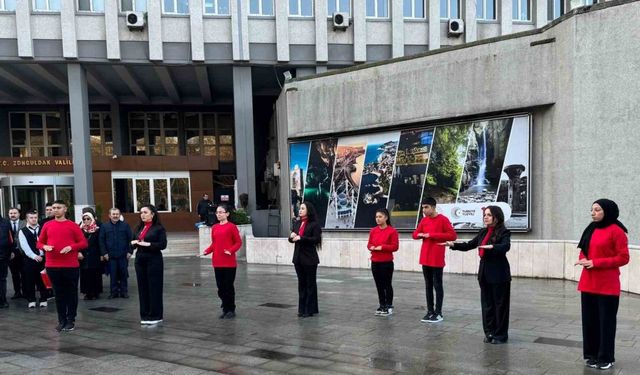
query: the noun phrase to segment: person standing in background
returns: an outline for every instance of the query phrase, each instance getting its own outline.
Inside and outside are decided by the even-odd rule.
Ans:
[[[108,262],[110,278],[110,299],[119,297],[128,298],[128,262],[134,252],[130,244],[133,239],[133,232],[127,223],[121,220],[121,211],[117,208],[111,208],[109,211],[109,221],[102,225],[99,238],[101,254],[104,260]]]
[[[37,211],[31,211],[26,213],[27,225],[19,231],[19,240],[20,248],[23,252],[25,256],[24,261],[24,295],[28,302],[28,308],[36,308],[36,286],[40,295],[39,302],[39,307],[47,307],[47,300],[50,294],[43,283],[40,272],[45,269],[45,252],[37,247],[37,243],[41,228],[38,223],[38,215]]]
[[[14,290],[14,294],[11,298],[12,300],[17,299],[24,298],[23,290],[24,274],[24,257],[19,247],[19,242],[18,240],[19,232],[25,225],[24,220],[20,220],[20,209],[13,207],[9,209],[8,214],[10,223],[13,242],[13,249],[14,257],[10,260],[9,265],[11,272]]]

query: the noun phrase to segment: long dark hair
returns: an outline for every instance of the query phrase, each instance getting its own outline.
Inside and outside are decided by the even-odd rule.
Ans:
[[[142,206],[141,206],[139,210],[139,211],[143,209],[143,208],[147,208],[153,213],[152,222],[152,226],[155,225],[161,225],[160,219],[159,217],[157,208],[154,205],[150,204],[146,204]],[[139,231],[144,227],[145,223],[140,219],[140,221],[136,229],[138,231]]]
[[[496,242],[497,238],[506,230],[505,223],[504,214],[502,210],[499,206],[491,205],[484,208],[483,212],[488,209],[491,213],[494,219],[495,223],[494,228],[494,232],[491,239],[492,242]]]
[[[309,202],[304,201],[301,205],[304,204],[307,210],[307,217],[309,222],[316,221],[317,219],[317,212],[314,206]]]
[[[391,222],[390,215],[389,211],[385,208],[380,208],[375,211],[376,215],[377,213],[381,213],[386,216],[386,224],[389,226],[391,226]]]

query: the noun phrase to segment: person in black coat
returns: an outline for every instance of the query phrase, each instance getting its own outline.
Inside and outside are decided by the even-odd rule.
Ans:
[[[295,223],[293,230],[288,238],[289,242],[294,243],[293,261],[298,279],[299,302],[298,307],[298,316],[303,318],[312,316],[318,313],[317,284],[316,277],[319,260],[317,250],[321,243],[321,230],[320,225],[316,220],[317,215],[315,209],[311,203],[305,202],[300,205],[299,212],[300,220]]]
[[[158,211],[155,206],[148,204],[140,207],[140,214],[141,220],[135,231],[131,244],[136,251],[135,267],[138,285],[141,323],[143,325],[157,325],[163,321],[163,260],[161,251],[167,247],[166,231],[160,222],[158,215]]]
[[[478,279],[481,291],[482,320],[485,336],[484,343],[500,344],[507,343],[508,335],[511,273],[509,263],[506,254],[510,248],[510,231],[504,226],[504,214],[499,206],[489,206],[484,209],[483,220],[485,227],[471,240],[467,242],[456,242],[448,241],[444,243],[453,250],[468,251],[475,248],[479,248],[480,261],[478,273]]]
[[[81,228],[88,243],[88,247],[80,251],[82,255],[82,259],[80,259],[80,289],[81,293],[85,294],[84,300],[91,300],[98,299],[103,290],[102,281],[102,266],[99,242],[100,228],[96,223],[93,213],[87,212],[82,215],[82,221]]]

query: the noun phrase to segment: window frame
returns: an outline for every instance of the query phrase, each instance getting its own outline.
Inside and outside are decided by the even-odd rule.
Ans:
[[[165,172],[117,172],[112,172],[111,181],[112,192],[111,196],[112,200],[112,207],[116,206],[116,197],[115,180],[127,179],[131,180],[132,186],[132,192],[133,212],[127,212],[123,211],[123,213],[139,213],[137,196],[138,196],[136,185],[137,181],[148,181],[149,191],[149,203],[158,207],[155,200],[155,180],[165,180],[167,185],[167,210],[157,210],[163,213],[174,213],[172,200],[171,183],[171,179],[186,179],[188,188],[187,196],[188,198],[188,211],[179,211],[182,212],[193,212],[192,206],[191,187],[191,179],[188,171],[184,172],[179,171]]]
[[[388,15],[384,16],[379,15],[379,11],[378,6],[379,5],[378,0],[366,0],[365,3],[365,18],[368,19],[390,19],[391,15],[390,14],[390,4],[389,0],[384,0],[382,1],[386,1],[387,7],[387,14]],[[373,1],[374,9],[374,15],[368,15],[367,12],[368,6],[367,2],[370,2],[368,1]]]
[[[131,111],[128,116],[129,144],[129,154],[135,156],[180,156],[180,116],[180,112],[170,111],[161,112],[155,111],[145,111],[141,112],[135,111]],[[164,116],[168,114],[175,114],[177,117],[177,128],[170,128],[170,130],[178,130],[178,144],[177,142],[178,155],[168,155],[166,147],[166,128],[164,124]],[[145,154],[143,155],[138,155],[134,148],[138,147],[132,135],[133,128],[131,126],[131,116],[136,116],[139,115],[144,115],[144,127],[143,127]],[[160,146],[160,153],[151,153],[151,148],[149,130],[154,130],[159,128],[150,128],[149,123],[150,122],[149,115],[154,115],[154,114],[159,116],[159,124],[160,136],[163,142],[159,145],[154,143],[153,147],[157,147]],[[134,129],[138,131],[142,129],[138,128]]]
[[[189,15],[189,0],[172,0],[175,11],[171,12],[166,11],[165,6],[165,0],[161,0],[162,2],[162,14],[165,15]],[[178,3],[182,1],[186,1],[187,11],[186,13],[180,12],[178,10]],[[147,0],[150,1],[154,1],[152,0]]]
[[[442,7],[440,7],[440,19],[441,21],[454,19],[460,19],[461,11],[460,6],[461,8],[461,1],[459,0],[445,0],[447,4],[446,15],[446,17],[442,17]],[[457,2],[457,8],[458,14],[454,17],[452,17],[451,12],[451,4],[453,1]],[[430,0],[433,1],[435,0]]]
[[[15,11],[15,6],[14,9],[7,9],[6,6],[6,0],[0,0],[0,12],[14,13]],[[20,0],[16,0],[16,2],[18,1]],[[17,6],[17,4],[14,5]]]
[[[95,10],[94,7],[94,1],[97,1],[95,0],[89,0],[90,9],[88,10],[84,10],[80,9],[80,1],[82,0],[78,0],[76,1],[77,7],[77,11],[80,13],[91,13],[104,14],[106,5],[105,2],[110,0],[102,0],[103,8],[102,10]]]
[[[512,9],[513,7],[513,1],[516,1],[517,7],[517,18],[513,18],[513,8],[512,11],[512,21],[515,22],[530,23],[533,21],[532,8],[532,0],[526,0],[527,2],[527,13],[528,17],[529,18],[525,19],[520,18],[522,13],[522,0],[512,0]]]
[[[214,157],[220,162],[236,162],[235,143],[236,136],[234,127],[231,128],[231,144],[222,143],[220,137],[228,135],[221,133],[220,116],[230,116],[233,120],[233,114],[229,112],[185,112],[184,117],[185,119],[190,116],[197,116],[198,122],[198,128],[186,124],[186,120],[184,124],[183,142],[185,146],[185,152],[186,156],[197,156]],[[204,138],[205,124],[204,115],[210,115],[214,117],[214,127],[215,147],[215,155],[205,155],[205,146],[212,146],[204,143]],[[194,131],[197,130],[199,141],[198,145],[200,149],[200,153],[190,153],[188,139],[187,137],[188,131]],[[233,152],[233,158],[230,160],[222,160],[220,155],[222,147],[230,147]]]
[[[477,16],[478,13],[476,12],[476,20],[483,21],[496,21],[497,19],[497,9],[498,3],[497,5],[497,0],[480,0],[482,1],[483,9],[483,17],[481,18]],[[493,2],[494,16],[493,18],[488,18],[486,17],[487,11],[487,4],[489,1]]]
[[[403,0],[403,17],[404,19],[413,20],[422,20],[426,19],[426,10],[427,5],[426,0],[419,0],[422,2],[423,8],[423,16],[419,17],[416,17],[416,9],[415,5],[416,1],[414,0]],[[405,16],[404,13],[404,1],[410,1],[411,7],[411,16]]]
[[[276,8],[275,10],[276,5],[276,3],[275,5],[276,0],[255,0],[258,1],[258,5],[259,13],[251,13],[251,3],[250,5],[251,0],[249,0],[249,11],[248,15],[251,17],[273,17],[275,16]],[[271,1],[272,3],[272,9],[273,13],[271,14],[264,14],[263,11],[263,2],[266,1]],[[287,0],[279,0],[282,1],[289,1]]]
[[[38,9],[36,5],[38,0],[32,0],[32,11],[35,12],[43,12],[60,13],[61,9],[51,9],[51,1],[53,0],[44,0],[47,4],[46,8],[48,9]],[[64,0],[60,0],[60,2],[62,1]],[[61,7],[61,2],[60,5]]]
[[[332,18],[333,14],[336,13],[347,13],[349,16],[349,18],[352,18],[352,11],[353,7],[352,0],[327,0],[327,10],[328,18]],[[339,5],[344,1],[346,1],[350,9],[346,12],[339,10]],[[333,12],[329,9],[330,3],[333,3],[335,7],[335,12]]]
[[[100,144],[100,153],[96,156],[112,156],[115,154],[113,146],[113,122],[110,118],[110,127],[108,128],[105,127],[105,120],[106,116],[111,116],[111,112],[101,111],[96,111],[94,112],[90,112],[90,123],[89,127],[90,137],[92,136],[90,131],[98,129],[99,133],[99,137],[103,140]],[[105,152],[107,144],[106,141],[105,131],[109,131],[111,134],[111,153],[109,154]],[[100,117],[97,119],[99,123],[99,128],[91,127],[91,117],[96,115]]]
[[[295,0],[298,4],[298,14],[292,14],[291,12],[291,8],[290,6],[288,11],[289,13],[289,17],[304,18],[313,18],[315,15],[315,0],[307,0],[311,2],[311,14],[309,15],[305,15],[301,14],[302,10],[302,3],[306,0]]]
[[[125,0],[120,0],[119,4],[120,6],[120,11],[121,13],[130,12],[147,12],[147,5],[149,0],[144,1],[145,6],[144,10],[139,10],[136,4],[138,4],[140,0],[131,0],[132,4],[132,9],[130,10],[124,10],[123,1]]]
[[[207,12],[206,0],[202,0],[203,8],[203,15],[206,16],[230,16],[231,12],[231,1],[233,1],[234,0],[229,0],[229,13],[220,13],[220,9],[219,2],[221,0],[210,0],[214,2],[214,6],[213,7],[215,11],[215,13],[213,13]]]
[[[48,111],[42,112],[16,111],[11,111],[9,114],[9,123],[10,151],[13,158],[13,154],[14,148],[24,147],[28,153],[25,157],[55,157],[51,155],[54,148],[58,149],[59,151],[63,150],[63,143],[55,143],[49,144],[48,136],[49,132],[58,132],[62,141],[63,131],[61,126],[64,126],[60,112],[52,112]],[[37,116],[41,118],[43,128],[32,131],[42,131],[42,145],[32,145],[31,137],[32,135],[30,116]],[[25,125],[24,129],[20,128],[14,129],[11,122],[13,114],[24,114]],[[13,130],[25,132],[25,143],[21,145],[14,145]],[[50,115],[57,116],[60,120],[60,128],[47,128],[47,117]],[[32,156],[32,149],[37,147],[44,149],[44,154],[40,156]]]

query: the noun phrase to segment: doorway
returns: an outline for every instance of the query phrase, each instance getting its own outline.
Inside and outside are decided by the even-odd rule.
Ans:
[[[54,200],[54,186],[14,186],[14,202],[16,207],[20,209],[22,213],[26,213],[27,211],[36,210],[40,213],[44,213],[46,203]]]

